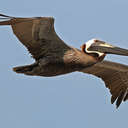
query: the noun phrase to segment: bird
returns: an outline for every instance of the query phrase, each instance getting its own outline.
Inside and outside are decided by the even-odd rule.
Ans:
[[[51,76],[63,75],[69,73],[76,72],[76,71],[93,75],[100,78],[104,81],[106,88],[110,89],[111,97],[111,104],[115,103],[117,109],[119,107],[122,102],[123,101],[127,101],[128,99],[128,66],[123,64],[113,62],[105,60],[104,59],[107,54],[114,54],[119,55],[128,56],[128,50],[120,47],[114,46],[104,41],[97,39],[92,39],[82,44],[81,49],[78,49],[68,45],[59,37],[55,31],[54,24],[54,18],[52,17],[15,17],[9,16],[2,14],[0,14],[0,26],[5,25],[10,25],[13,31],[13,32],[19,40],[28,50],[31,54],[35,61],[33,64],[15,67],[12,69],[17,73],[21,73],[27,75],[34,76],[53,77]]]

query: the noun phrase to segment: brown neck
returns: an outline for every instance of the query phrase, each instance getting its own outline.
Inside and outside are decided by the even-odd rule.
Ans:
[[[98,57],[98,54],[94,53],[88,53],[85,51],[86,45],[87,44],[83,44],[81,47],[81,51],[89,55],[94,57]]]
[[[86,44],[83,44],[81,47],[81,51],[85,53],[86,53],[85,48],[86,48]]]
[[[81,47],[81,51],[93,57],[99,61],[102,61],[106,55],[106,54],[103,55],[99,57],[100,56],[96,53],[88,53],[85,51],[86,45],[87,44],[83,44]]]

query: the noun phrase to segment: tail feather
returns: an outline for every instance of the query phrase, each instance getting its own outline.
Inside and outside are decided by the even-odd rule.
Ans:
[[[19,67],[14,67],[13,70],[14,72],[19,73],[24,73],[32,70],[32,67],[30,66],[21,66]]]
[[[34,64],[22,66],[16,67],[13,68],[13,71],[17,73],[22,73],[26,74],[32,72],[34,68],[38,66],[37,63],[34,63]]]

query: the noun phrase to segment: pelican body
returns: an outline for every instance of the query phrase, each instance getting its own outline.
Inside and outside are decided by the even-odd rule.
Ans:
[[[27,75],[40,76],[44,76],[48,77],[60,75],[69,73],[77,71],[94,75],[103,79],[107,88],[109,88],[112,95],[111,99],[111,103],[114,103],[116,100],[116,104],[117,108],[118,108],[122,101],[126,101],[128,98],[128,66],[108,61],[103,61],[104,57],[108,54],[114,54],[128,56],[128,50],[113,46],[103,41],[97,39],[93,39],[88,41],[81,46],[81,50],[72,47],[63,42],[56,33],[54,27],[54,18],[50,17],[37,17],[27,18],[13,17],[1,14],[0,15],[2,20],[0,23],[0,25],[11,25],[13,32],[17,37],[21,43],[25,46],[32,55],[32,56],[35,60],[34,64],[24,66],[14,67],[13,70],[18,73],[22,73]]]

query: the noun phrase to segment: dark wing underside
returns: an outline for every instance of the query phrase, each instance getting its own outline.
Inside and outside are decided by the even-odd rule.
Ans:
[[[40,17],[26,18],[22,18],[12,17],[1,14],[0,15],[1,16],[0,20],[2,20],[0,23],[0,25],[11,25],[12,28],[14,33],[21,42],[22,44],[26,46],[28,50],[36,60],[40,58],[46,56],[50,56],[52,53],[52,56],[57,55],[53,53],[58,53],[58,56],[59,55],[63,54],[67,49],[70,49],[70,47],[65,44],[57,35],[54,29],[54,18],[50,17]]]
[[[116,100],[116,103],[117,109],[123,100],[124,101],[128,100],[128,66],[126,66],[122,64],[112,62],[108,61],[104,61],[99,63],[98,63],[91,67],[87,68],[85,68],[85,69],[80,72],[82,72],[94,75],[98,77],[102,78],[102,79],[105,83],[106,87],[109,88],[110,91],[112,95],[111,100],[112,105]]]

